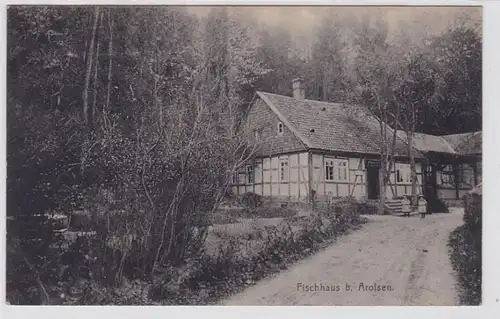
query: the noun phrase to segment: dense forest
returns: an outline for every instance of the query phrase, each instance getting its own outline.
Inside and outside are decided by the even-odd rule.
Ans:
[[[311,34],[306,48],[298,49],[293,33],[287,28],[261,24],[243,9],[213,8],[200,16],[183,7],[160,7],[12,6],[8,9],[7,32],[7,216],[19,216],[80,210],[91,211],[96,237],[77,250],[85,252],[85,262],[94,279],[111,284],[121,283],[122,278],[148,278],[164,264],[176,264],[197,254],[206,236],[206,221],[228,190],[228,177],[252,154],[252,147],[237,129],[256,90],[291,95],[291,79],[301,76],[306,87],[306,98],[325,101],[377,105],[390,114],[401,113],[401,125],[412,126],[414,131],[432,134],[449,134],[481,130],[482,39],[480,26],[464,15],[439,32],[423,32],[410,36],[404,28],[392,36],[382,15],[342,18],[323,14]],[[56,280],[55,266],[61,257],[51,255],[50,239],[34,244],[23,231],[10,228],[8,232],[8,279],[16,283],[8,287],[9,294],[25,294],[29,287]],[[110,238],[116,239],[119,252],[109,253],[104,244]],[[414,116],[404,120],[410,107]]]

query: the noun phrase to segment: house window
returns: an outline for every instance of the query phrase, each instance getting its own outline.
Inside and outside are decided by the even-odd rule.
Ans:
[[[399,184],[411,183],[411,172],[409,168],[409,165],[400,163],[396,163],[395,166],[396,183]]]
[[[454,184],[454,173],[453,166],[449,164],[449,165],[444,166],[441,172],[441,184],[451,186]]]
[[[476,174],[477,182],[480,183],[482,182],[482,163],[483,162],[480,161],[476,162],[476,168],[477,166]]]
[[[333,160],[326,160],[325,163],[325,179],[328,180],[334,180],[334,164]]]
[[[347,169],[347,160],[337,160],[338,174],[338,180],[341,181],[346,181],[348,180]]]
[[[403,183],[403,176],[402,172],[399,168],[397,169],[396,170],[396,183]]]
[[[325,180],[330,181],[348,181],[348,160],[342,159],[329,159],[325,161]]]
[[[463,187],[469,187],[473,185],[474,183],[473,169],[468,165],[466,164],[460,164],[459,168],[457,172],[457,176],[459,184]]]
[[[255,140],[259,140],[260,136],[259,131],[257,130],[255,130],[254,133]]]
[[[234,172],[232,175],[232,184],[239,184],[239,174],[238,172]]]
[[[288,159],[285,159],[280,161],[280,182],[287,182],[288,180]]]
[[[277,131],[278,129],[278,134],[279,136],[283,135],[284,129],[283,124],[282,122],[278,122],[278,126]]]
[[[254,171],[254,167],[252,166],[247,166],[247,183],[249,184],[253,184],[255,179]]]

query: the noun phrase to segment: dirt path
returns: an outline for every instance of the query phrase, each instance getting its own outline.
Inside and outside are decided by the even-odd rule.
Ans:
[[[449,214],[441,214],[429,215],[424,219],[414,216],[407,218],[391,216],[369,216],[370,221],[360,230],[341,238],[327,249],[299,262],[290,269],[264,280],[223,302],[226,305],[338,305],[361,306],[435,305],[450,306],[456,305],[455,282],[446,246],[450,232],[462,223],[462,211],[455,211]],[[369,286],[376,284],[386,286],[385,291],[375,291],[363,290],[362,284]],[[346,284],[350,286],[350,292],[346,288]]]

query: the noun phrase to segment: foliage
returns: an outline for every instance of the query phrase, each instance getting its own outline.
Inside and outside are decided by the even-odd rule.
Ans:
[[[472,231],[464,224],[456,229],[451,233],[449,238],[450,256],[451,262],[456,274],[459,287],[459,301],[461,305],[480,305],[482,296],[482,244],[481,231]]]
[[[268,218],[285,217],[289,217],[294,216],[298,213],[296,209],[287,207],[276,207],[270,206],[272,207],[258,207],[254,210],[251,212],[251,216],[253,216],[257,218]]]
[[[475,193],[469,193],[464,196],[464,213],[463,220],[465,225],[472,231],[476,231],[481,230],[482,224],[482,195]]]
[[[432,213],[448,213],[449,211],[448,207],[444,201],[438,198],[434,198],[436,199],[431,199],[427,201],[427,212]]]
[[[465,305],[480,305],[482,293],[482,197],[481,193],[476,190],[464,196],[465,208],[463,219],[464,224],[456,229],[451,233],[449,238],[450,256],[452,264],[458,278],[459,289],[460,304]]]
[[[379,214],[379,211],[377,206],[373,204],[371,204],[367,202],[361,202],[357,204],[357,211],[359,214],[363,214],[370,215]],[[387,214],[386,210],[385,212],[384,210],[384,214]]]
[[[236,208],[228,209],[227,212],[228,216],[232,217],[241,218],[266,218],[289,217],[297,215],[297,210],[292,208],[285,207],[269,206],[260,206],[253,209],[248,207]]]
[[[359,213],[357,211],[358,202],[355,198],[351,196],[347,196],[336,202],[332,204],[333,208],[333,212],[338,215],[355,214]]]
[[[287,268],[292,263],[311,254],[325,246],[332,240],[350,231],[359,228],[365,221],[355,216],[343,215],[335,218],[333,213],[329,215],[333,217],[327,222],[319,216],[309,218],[300,230],[294,231],[290,224],[266,227],[263,232],[264,243],[261,250],[251,255],[244,255],[238,254],[240,245],[237,239],[232,239],[222,245],[219,252],[215,257],[206,255],[194,266],[190,277],[186,277],[185,282],[177,286],[175,297],[170,296],[169,300],[164,296],[156,296],[157,300],[165,300],[169,303],[176,304],[212,304],[224,297],[237,292],[247,286],[252,285],[257,281],[268,275]]]
[[[244,194],[239,198],[239,203],[245,207],[256,208],[262,205],[262,196],[255,193],[249,192],[248,192]]]
[[[369,202],[365,201],[361,201],[351,196],[347,196],[333,203],[330,203],[330,208],[329,212],[333,212],[337,215],[353,215],[357,216],[366,214],[367,215],[380,214],[378,206]],[[390,214],[385,208],[382,214]]]
[[[305,57],[294,47],[296,40],[288,30],[281,28],[261,27],[243,11],[213,8],[207,16],[199,17],[182,7],[10,6],[7,15],[7,215],[9,219],[7,245],[7,295],[12,304],[66,303],[60,295],[70,290],[87,292],[74,303],[150,303],[141,282],[165,270],[201,256],[209,225],[219,218],[228,223],[232,217],[215,217],[220,201],[230,196],[229,177],[253,156],[257,146],[247,141],[248,133],[240,126],[255,90],[264,90],[280,94],[291,94],[290,81],[301,75],[313,98],[348,102],[360,96],[370,101],[369,91],[387,94],[389,89],[400,89],[392,80],[402,72],[396,68],[386,68],[388,62],[398,61],[397,66],[405,65],[390,48],[383,20],[378,20],[379,31],[355,20],[347,27],[336,19],[322,19]],[[481,94],[481,39],[477,30],[458,23],[442,34],[430,38],[432,51],[410,51],[411,80],[403,83],[412,91],[434,93],[432,103],[425,103],[418,112],[416,129],[432,133],[457,133],[442,128],[457,127],[457,131],[480,129]],[[51,223],[32,215],[51,215],[56,212],[71,217],[74,211],[85,212],[87,217],[75,215],[79,230],[95,230],[95,235],[82,237],[71,245],[53,235]],[[247,194],[250,208],[240,210],[239,215],[268,218],[296,215],[296,211],[288,208],[262,208],[257,196]],[[323,235],[306,231],[301,240],[312,247]],[[288,248],[289,240],[275,238],[276,247]],[[222,268],[224,257],[220,261],[204,260],[207,265]],[[348,41],[347,29],[353,30],[356,46]],[[33,228],[22,227],[24,215]],[[239,260],[234,267],[251,267]],[[348,56],[354,56],[360,64],[352,63]],[[377,76],[385,76],[383,81],[374,81]]]
[[[219,214],[215,214],[213,220],[212,218],[212,223],[215,224],[220,225],[237,223],[238,221],[237,217],[231,214],[221,213],[217,213]]]
[[[199,251],[203,244],[211,216],[227,193],[229,176],[252,155],[255,147],[249,144],[244,132],[236,132],[233,127],[224,127],[227,118],[213,118],[216,113],[228,114],[233,122],[237,122],[238,115],[225,112],[223,107],[229,99],[236,106],[241,100],[233,95],[238,94],[244,74],[232,78],[230,92],[205,90],[207,81],[218,81],[229,74],[209,74],[206,67],[213,56],[226,47],[223,43],[214,43],[209,55],[196,50],[201,48],[197,34],[195,18],[183,10],[175,8],[102,8],[10,7],[9,12],[9,71],[8,210],[11,215],[44,213],[56,210],[68,213],[76,209],[91,212],[89,225],[96,233],[94,237],[82,239],[85,247],[70,247],[71,254],[91,257],[85,267],[95,280],[110,285],[119,285],[125,281],[146,278],[163,265],[179,263]],[[18,280],[25,272],[45,274],[49,269],[44,265],[37,265],[33,260],[59,258],[61,251],[50,252],[46,249],[28,250],[21,246],[31,269],[23,268],[11,277]],[[245,65],[246,60],[251,58],[239,40],[241,50],[231,50],[232,57],[240,67],[254,69],[252,63]],[[42,287],[44,282],[52,284],[63,279],[43,277],[39,280],[31,280],[32,285]],[[10,231],[22,243],[27,240],[27,233]],[[11,254],[22,253],[11,248]]]

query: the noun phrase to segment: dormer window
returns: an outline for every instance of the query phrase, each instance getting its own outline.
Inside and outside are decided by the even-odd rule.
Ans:
[[[283,135],[284,129],[283,124],[282,122],[278,122],[278,126],[277,128],[278,134],[279,136]]]

